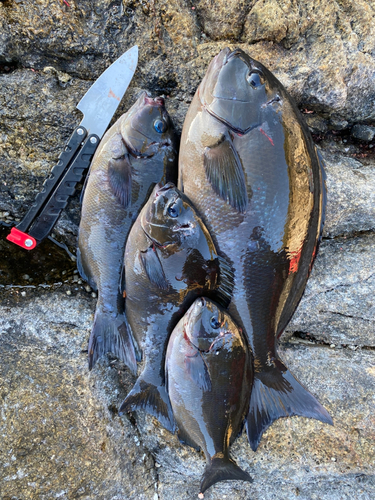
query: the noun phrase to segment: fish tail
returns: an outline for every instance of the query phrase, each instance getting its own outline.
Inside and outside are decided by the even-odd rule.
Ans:
[[[138,347],[131,333],[128,323],[124,314],[120,314],[114,318],[108,313],[106,313],[98,304],[95,314],[94,322],[89,341],[88,352],[89,370],[91,370],[99,358],[108,352],[111,352],[127,365],[134,375],[137,371],[137,358],[139,361]]]
[[[256,451],[263,433],[274,421],[281,417],[296,416],[301,416],[315,419],[328,424],[333,425],[332,418],[326,410],[311,393],[304,388],[295,378],[281,361],[277,358],[276,365],[272,369],[256,374],[254,380],[250,402],[250,406],[246,424],[248,438],[251,448]]]
[[[133,388],[123,402],[119,410],[119,414],[139,410],[143,410],[157,418],[162,425],[168,430],[174,433],[175,431],[175,422],[171,405],[167,391],[163,385],[157,386],[145,380],[141,375],[136,382]]]
[[[239,467],[234,461],[227,457],[221,458],[213,458],[209,464],[207,465],[201,480],[200,491],[202,494],[211,486],[219,481],[230,480],[239,480],[253,482],[253,480],[250,475]]]

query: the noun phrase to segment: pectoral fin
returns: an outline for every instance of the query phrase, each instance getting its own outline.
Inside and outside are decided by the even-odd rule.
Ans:
[[[186,371],[188,375],[197,386],[204,391],[211,391],[211,381],[209,372],[206,364],[199,350],[198,349],[194,355],[185,356],[185,363]]]
[[[131,167],[130,161],[128,155],[125,155],[119,158],[112,158],[108,164],[108,174],[109,184],[113,193],[124,208],[128,207],[131,201],[132,182]]]
[[[229,140],[225,139],[212,147],[206,147],[204,154],[204,166],[207,178],[215,191],[221,198],[227,202],[234,208],[240,212],[244,212],[247,206],[248,200],[246,185],[242,165],[237,153]]]
[[[170,287],[167,281],[161,264],[157,254],[153,247],[149,247],[146,251],[142,251],[139,253],[139,257],[144,269],[147,276],[151,283],[161,289],[166,290]]]

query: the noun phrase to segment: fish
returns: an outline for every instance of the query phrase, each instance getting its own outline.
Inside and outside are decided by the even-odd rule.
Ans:
[[[225,261],[218,256],[210,235],[189,200],[171,183],[157,185],[132,228],[125,247],[126,315],[132,332],[143,353],[143,368],[134,386],[121,405],[119,412],[124,413],[142,409],[156,417],[165,428],[173,432],[175,427],[173,414],[165,387],[164,360],[168,338],[176,324],[197,297],[206,294],[225,306],[229,303],[233,285],[231,272]]]
[[[277,353],[276,342],[290,320],[301,298],[319,246],[325,217],[326,192],[324,167],[305,122],[294,101],[280,82],[267,68],[238,48],[232,50],[225,48],[212,60],[187,112],[182,132],[179,159],[179,187],[191,200],[200,214],[212,237],[219,254],[231,264],[234,275],[233,298],[227,310],[244,331],[254,356],[254,379],[247,422],[247,433],[252,449],[256,450],[264,431],[278,418],[296,415],[313,418],[333,425],[331,416],[312,394],[308,392],[292,374]]]
[[[178,430],[178,437],[184,443],[204,452],[207,464],[201,480],[200,489],[201,495],[211,486],[219,481],[231,479],[252,482],[251,476],[240,468],[229,456],[229,447],[241,432],[248,411],[249,401],[248,395],[251,391],[253,379],[252,356],[242,331],[235,323],[227,311],[207,298],[203,297],[196,300],[174,329],[168,343],[165,366],[167,388]]]
[[[92,369],[99,357],[110,351],[126,364],[134,374],[137,369],[137,362],[141,356],[137,345],[129,329],[125,314],[123,263],[125,244],[131,227],[154,187],[160,181],[165,182],[175,180],[177,174],[178,138],[171,119],[165,107],[164,99],[160,97],[152,98],[143,91],[132,107],[106,132],[92,161],[83,196],[79,229],[77,257],[77,264],[80,274],[98,294],[94,320],[88,347],[89,370]]]

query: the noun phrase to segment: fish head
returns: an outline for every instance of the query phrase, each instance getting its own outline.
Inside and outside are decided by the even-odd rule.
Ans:
[[[131,155],[138,158],[148,158],[153,156],[163,148],[173,149],[177,155],[177,137],[170,117],[165,107],[165,103],[163,97],[150,98],[146,92],[143,92],[127,114],[126,118],[121,125],[121,135]]]
[[[223,349],[229,353],[238,342],[239,336],[239,329],[225,310],[207,298],[201,297],[196,300],[185,315],[184,334],[187,341],[200,351],[210,354],[217,354]]]
[[[173,183],[168,183],[163,186],[160,184],[156,185],[152,193],[148,202],[144,208],[141,215],[141,225],[145,233],[157,247],[165,248],[170,245],[187,248],[193,248],[198,244],[202,230],[200,220],[192,206],[186,197],[176,187]]]
[[[224,48],[211,62],[198,90],[200,100],[203,107],[213,116],[237,133],[244,134],[262,123],[262,114],[266,106],[280,101],[280,82],[260,63],[251,58],[239,48],[232,51],[228,48]]]

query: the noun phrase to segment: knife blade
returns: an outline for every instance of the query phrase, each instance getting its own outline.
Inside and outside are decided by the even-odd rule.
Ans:
[[[121,101],[128,87],[136,69],[138,58],[138,47],[134,46],[126,52],[108,67],[88,90],[76,107],[84,114],[82,120],[71,136],[60,155],[57,163],[53,168],[49,178],[47,178],[29,210],[18,225],[11,229],[11,233],[7,236],[8,240],[28,250],[32,250],[39,243],[51,232],[62,210],[66,207],[69,197],[74,193],[76,184],[80,181],[85,171],[90,164],[97,147]]]

